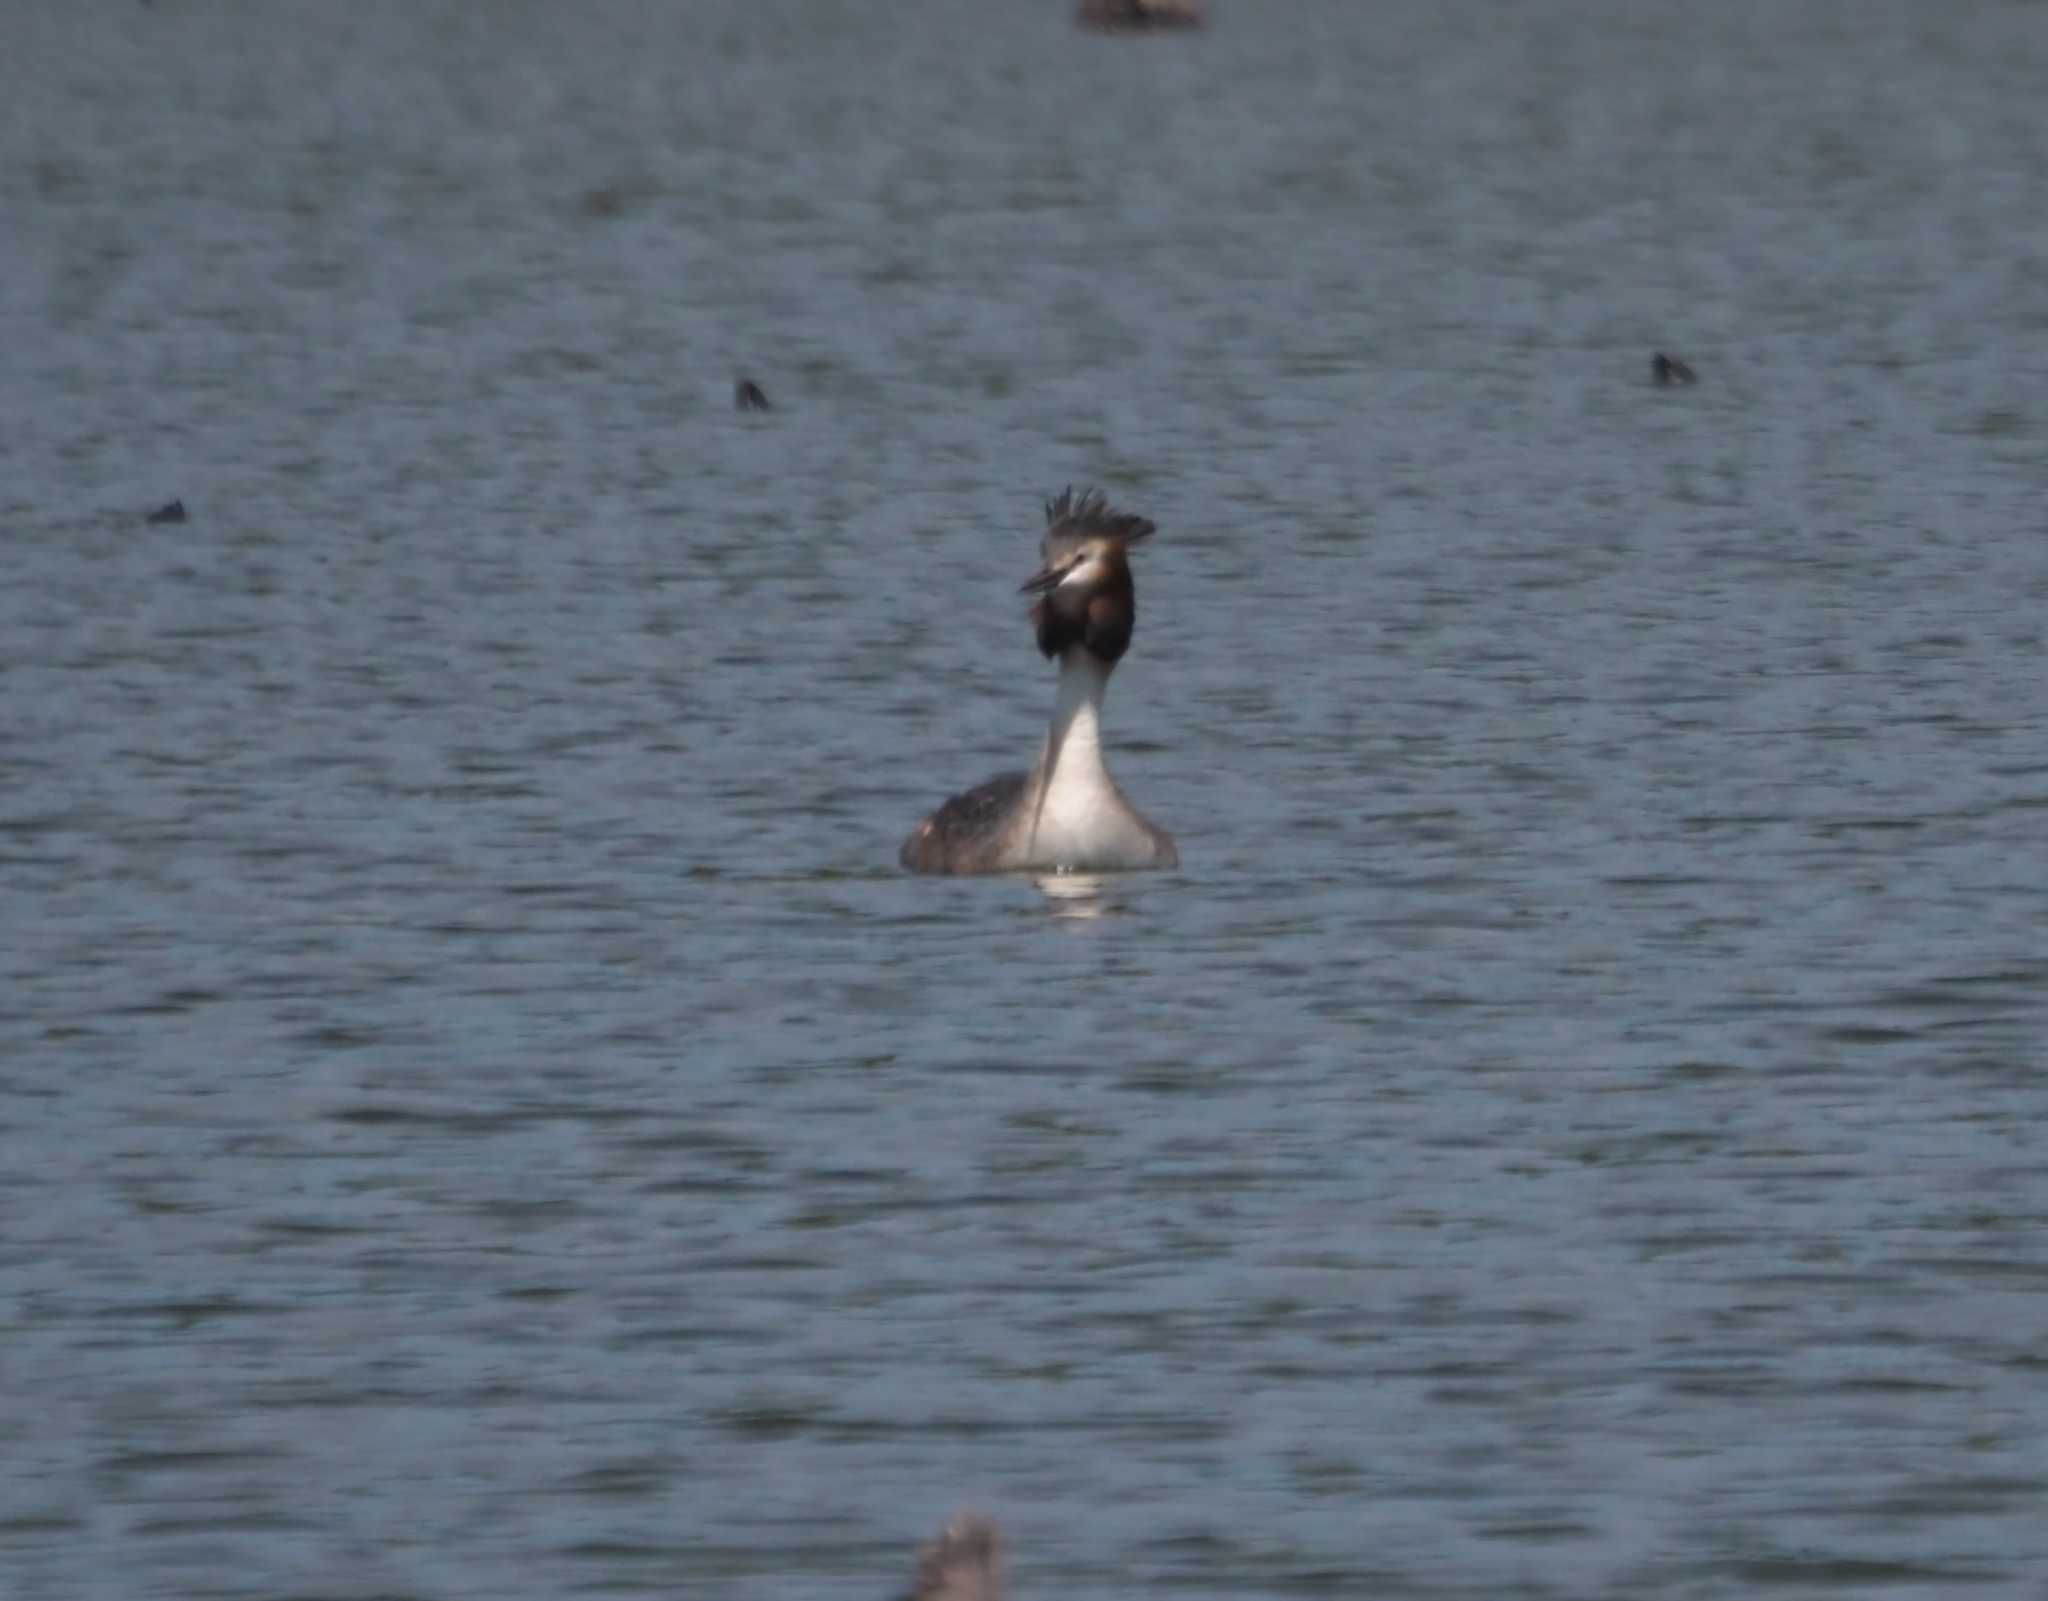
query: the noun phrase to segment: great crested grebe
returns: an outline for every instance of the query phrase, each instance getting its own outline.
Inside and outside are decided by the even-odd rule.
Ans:
[[[911,1588],[903,1593],[902,1601],[1001,1601],[996,1566],[998,1535],[995,1523],[977,1513],[962,1513],[948,1523],[933,1542],[921,1548],[917,1570]]]
[[[1007,773],[949,800],[914,829],[899,854],[903,866],[917,872],[959,874],[1017,871],[1087,871],[1173,867],[1180,859],[1173,838],[1134,809],[1111,778],[1104,761],[1099,718],[1110,674],[1129,646],[1135,622],[1135,592],[1127,551],[1155,531],[1150,520],[1113,511],[1098,491],[1074,495],[1071,487],[1047,505],[1041,569],[1021,589],[1041,596],[1030,612],[1040,650],[1060,665],[1051,723],[1035,766],[1028,772]]]

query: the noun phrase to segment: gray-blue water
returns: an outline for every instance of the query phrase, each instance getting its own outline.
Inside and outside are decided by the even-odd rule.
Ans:
[[[1004,1518],[1019,1597],[2036,1598],[2048,1560],[2048,758],[2048,5],[1214,3],[1205,34],[1133,41],[1080,33],[1063,3],[19,4],[0,33],[0,1595],[44,1598],[884,1598],[954,1506]],[[894,853],[922,811],[1034,751],[1051,691],[1019,604],[1044,497],[1072,481],[1149,516],[1138,638],[1108,705],[1117,775],[1181,844],[1183,870],[1095,885],[909,879]],[[1695,388],[1651,386],[1656,349],[1698,368]],[[777,406],[736,415],[736,370]]]

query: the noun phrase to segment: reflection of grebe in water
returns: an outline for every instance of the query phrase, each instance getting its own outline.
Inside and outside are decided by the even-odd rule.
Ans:
[[[1042,596],[1031,612],[1041,651],[1061,664],[1053,714],[1038,761],[1031,771],[1006,774],[951,799],[918,825],[901,850],[901,864],[914,871],[933,873],[1138,869],[1177,866],[1179,854],[1171,837],[1135,810],[1113,782],[1104,763],[1099,719],[1110,673],[1128,647],[1135,622],[1135,593],[1126,551],[1155,531],[1149,519],[1113,512],[1098,492],[1075,497],[1070,489],[1048,505],[1041,571],[1021,587]]]
[[[903,1596],[901,1601],[1001,1601],[996,1571],[998,1538],[995,1524],[978,1514],[964,1513],[950,1521],[935,1541],[921,1549],[918,1568],[911,1588]]]

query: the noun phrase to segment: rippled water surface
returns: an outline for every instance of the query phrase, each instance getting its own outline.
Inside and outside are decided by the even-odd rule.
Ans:
[[[0,1594],[44,1598],[883,1598],[921,1535],[968,1501],[1004,1517],[1020,1597],[2037,1597],[2048,1562],[2048,715],[2048,5],[1451,5],[1221,0],[1197,37],[1104,39],[1046,3],[41,4],[9,11],[0,84]],[[1139,557],[1142,624],[1108,707],[1119,778],[1181,844],[1181,871],[1098,883],[909,879],[894,852],[922,810],[1032,752],[1051,692],[1019,608],[1045,495],[1092,482],[1161,526]],[[1652,387],[1656,349],[1693,362],[1697,386]],[[740,370],[776,409],[732,410]]]

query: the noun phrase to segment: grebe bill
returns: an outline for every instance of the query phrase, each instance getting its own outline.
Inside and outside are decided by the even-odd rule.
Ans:
[[[1015,871],[1097,871],[1173,867],[1180,859],[1172,838],[1133,807],[1108,773],[1103,751],[1101,712],[1111,671],[1127,649],[1136,623],[1135,588],[1126,552],[1155,531],[1150,520],[1113,512],[1098,492],[1075,497],[1070,489],[1048,505],[1042,569],[1021,587],[1042,596],[1031,612],[1041,652],[1060,663],[1053,714],[1036,763],[1029,772],[1009,772],[951,799],[915,828],[900,852],[902,866],[917,872],[958,874]]]

